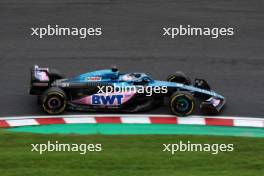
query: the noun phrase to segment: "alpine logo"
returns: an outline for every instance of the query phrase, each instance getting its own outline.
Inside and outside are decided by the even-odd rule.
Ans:
[[[121,105],[122,103],[123,95],[111,95],[107,96],[101,95],[93,95],[92,98],[92,104],[95,105]]]

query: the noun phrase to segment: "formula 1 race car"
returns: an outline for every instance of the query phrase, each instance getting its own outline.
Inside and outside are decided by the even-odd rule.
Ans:
[[[208,83],[202,79],[195,79],[193,83],[183,72],[177,72],[167,78],[167,81],[154,80],[144,73],[140,73],[136,72],[132,73],[119,73],[117,68],[108,69],[85,73],[73,78],[66,78],[57,72],[47,68],[41,68],[36,65],[31,70],[31,78],[30,95],[37,95],[39,104],[44,111],[49,114],[58,114],[63,113],[66,109],[70,110],[89,111],[109,111],[134,112],[145,111],[163,104],[167,101],[173,114],[180,116],[184,116],[191,115],[199,106],[199,109],[208,114],[215,114],[220,112],[225,103],[225,98],[221,95],[212,90]]]

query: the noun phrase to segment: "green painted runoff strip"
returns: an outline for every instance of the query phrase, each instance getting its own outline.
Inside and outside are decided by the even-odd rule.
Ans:
[[[61,124],[57,125],[53,125],[33,126],[26,126],[6,129],[9,131],[20,132],[26,132],[44,134],[105,134],[110,135],[135,134],[162,134],[195,135],[210,135],[233,136],[261,137],[264,137],[264,128],[257,128],[235,127],[213,126],[190,125],[186,125],[154,124]]]

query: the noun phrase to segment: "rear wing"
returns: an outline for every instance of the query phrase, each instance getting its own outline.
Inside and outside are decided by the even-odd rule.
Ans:
[[[48,68],[41,68],[37,65],[33,65],[35,66],[30,70],[31,75],[30,85],[30,89],[29,93],[32,95],[41,95],[46,89],[50,87],[50,83],[49,70]]]

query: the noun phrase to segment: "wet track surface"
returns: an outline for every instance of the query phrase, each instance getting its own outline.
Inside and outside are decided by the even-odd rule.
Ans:
[[[45,115],[40,110],[34,97],[28,95],[29,81],[29,68],[35,64],[56,68],[69,77],[88,71],[111,67],[113,65],[117,65],[121,71],[134,71],[145,72],[157,79],[166,79],[167,75],[179,70],[186,72],[192,78],[198,77],[206,79],[215,90],[227,97],[227,106],[222,115],[249,116],[256,116],[260,117],[264,115],[264,97],[263,93],[264,79],[264,4],[259,1],[235,0],[206,0],[200,1],[142,0],[138,1],[126,0],[92,0],[44,0],[27,0],[23,1],[13,0],[1,0],[0,6],[0,116],[29,115]],[[89,37],[85,39],[80,39],[76,37],[57,37],[46,39],[40,39],[30,36],[30,28],[50,24],[58,24],[63,26],[92,27],[103,27],[103,37]],[[235,36],[216,39],[204,37],[182,37],[175,39],[164,38],[162,27],[177,26],[178,24],[208,27],[235,27]],[[166,114],[171,113],[167,107],[160,108],[146,113],[159,113]]]

